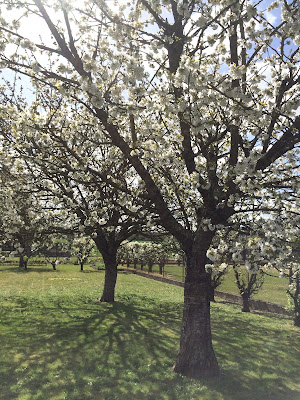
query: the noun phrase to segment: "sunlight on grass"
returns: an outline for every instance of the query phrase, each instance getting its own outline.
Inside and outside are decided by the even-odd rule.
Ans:
[[[223,373],[219,378],[198,382],[172,373],[171,369],[178,349],[180,332],[183,292],[181,288],[124,273],[119,273],[116,296],[117,300],[114,304],[106,304],[96,301],[100,297],[104,275],[103,271],[88,270],[82,273],[77,266],[60,266],[57,272],[36,267],[25,273],[13,267],[0,270],[1,312],[0,337],[1,341],[0,356],[2,362],[0,366],[0,399],[37,400],[71,399],[86,400],[257,400],[268,398],[274,400],[300,400],[300,378],[298,369],[300,357],[299,343],[300,331],[292,326],[292,321],[286,317],[256,313],[246,314],[240,312],[239,307],[220,302],[212,305],[212,325],[215,350]]]
[[[288,304],[288,297],[286,291],[288,287],[288,278],[279,278],[278,272],[274,270],[269,273],[273,276],[266,275],[262,289],[257,294],[253,295],[253,299],[261,300],[281,305],[286,307]],[[225,275],[224,280],[217,290],[239,295],[238,287],[237,287],[234,274],[232,268],[229,268],[229,272]],[[182,266],[172,265],[165,265],[165,275],[176,280],[180,281],[184,281],[184,272]],[[159,269],[158,265],[154,265],[153,272],[159,273]],[[145,270],[147,273],[147,266]]]

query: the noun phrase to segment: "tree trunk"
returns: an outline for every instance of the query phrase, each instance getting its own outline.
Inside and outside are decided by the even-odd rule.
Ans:
[[[220,372],[216,357],[212,345],[212,341],[210,319],[210,276],[205,271],[206,251],[209,245],[205,248],[203,248],[191,257],[188,254],[186,280],[184,288],[184,305],[182,325],[182,330],[180,342],[180,348],[173,370],[186,376],[197,379],[210,376],[217,376]]]
[[[244,312],[250,312],[249,301],[249,296],[245,295],[242,296],[242,302],[243,300],[241,311]]]
[[[299,327],[300,327],[300,312],[298,311],[299,312],[295,312],[294,321],[294,326]]]
[[[159,264],[159,274],[163,275],[163,269],[164,265],[163,264]]]
[[[24,268],[24,257],[25,256],[21,255],[19,257],[19,266],[20,268]]]
[[[105,277],[103,293],[100,299],[101,302],[114,302],[115,289],[117,278],[117,268],[116,253],[114,254],[106,255],[102,254],[105,267]]]
[[[294,294],[293,298],[294,304],[294,326],[299,327],[300,327],[300,299],[299,301],[300,295],[300,274],[298,271],[295,277],[296,285]],[[290,278],[290,282],[291,284],[291,280]]]
[[[56,270],[56,263],[54,262],[50,263],[52,264],[53,270]]]
[[[210,285],[209,300],[212,302],[216,302],[215,297],[215,289],[212,285],[211,283]]]
[[[85,264],[81,263],[80,262],[81,270],[82,272],[83,270],[83,265]]]

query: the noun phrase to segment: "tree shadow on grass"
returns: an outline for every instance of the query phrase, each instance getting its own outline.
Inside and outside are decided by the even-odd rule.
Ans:
[[[215,313],[213,320],[214,343],[216,351],[223,373],[219,383],[221,392],[230,399],[230,392],[234,387],[240,394],[233,398],[244,400],[276,399],[281,400],[293,399],[300,400],[300,377],[299,373],[300,353],[299,343],[300,339],[300,331],[292,327],[292,322],[289,317],[272,314],[265,314],[260,312],[248,314],[240,312],[240,306],[235,306],[233,313],[231,305],[229,314]]]
[[[147,400],[259,400],[263,399],[282,400],[299,400],[300,392],[289,388],[290,380],[299,383],[297,375],[297,336],[282,328],[274,328],[270,320],[270,331],[266,332],[266,323],[257,324],[253,318],[237,313],[231,313],[226,306],[220,305],[213,308],[213,326],[215,347],[224,373],[221,377],[198,382],[170,372],[178,349],[181,314],[182,307],[175,303],[160,303],[148,298],[122,296],[115,304],[92,303],[86,299],[63,302],[60,298],[52,299],[48,304],[27,298],[20,299],[18,312],[3,312],[2,322],[1,357],[4,361],[0,368],[1,382],[6,382],[0,391],[0,399],[44,399]]]

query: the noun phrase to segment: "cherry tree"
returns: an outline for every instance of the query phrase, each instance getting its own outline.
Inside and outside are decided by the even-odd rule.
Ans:
[[[1,239],[3,243],[11,243],[15,249],[14,254],[19,257],[19,266],[27,269],[27,263],[32,254],[33,246],[37,245],[38,233],[41,227],[41,222],[40,215],[35,213],[36,204],[33,200],[30,192],[28,193],[24,188],[15,194],[11,188],[4,188],[1,181],[0,198],[1,207],[0,222],[1,226],[0,230],[1,234]]]
[[[211,292],[210,299],[211,301],[215,301],[215,289],[220,286],[223,281],[228,270],[228,264],[224,263],[222,263],[218,265],[217,266],[213,264],[206,264],[205,268],[206,270],[210,275],[211,279]]]
[[[19,16],[13,20],[7,10],[7,20],[1,19],[1,62],[4,67],[31,78],[34,91],[37,85],[60,93],[69,104],[82,107],[102,135],[138,176],[133,192],[137,198],[146,197],[159,217],[159,223],[178,240],[186,256],[186,274],[182,331],[179,351],[173,371],[195,378],[218,375],[219,369],[212,345],[209,296],[211,278],[205,269],[208,251],[216,234],[230,224],[236,216],[268,212],[273,216],[285,210],[298,210],[297,188],[299,183],[297,146],[300,140],[299,93],[299,47],[298,2],[293,0],[269,2],[269,8],[264,10],[261,2],[226,0],[140,0],[120,3],[111,9],[104,0],[90,0],[79,5],[70,1],[52,1],[51,6],[42,0],[24,1],[9,0],[4,3]],[[22,21],[27,17],[42,20],[51,36],[28,33],[22,29]],[[16,132],[24,128],[24,121],[16,120]],[[87,137],[87,148],[94,142]]]
[[[282,214],[276,218],[276,224],[272,228],[272,234],[269,233],[270,240],[267,242],[267,246],[271,255],[267,266],[277,269],[280,277],[288,278],[289,285],[287,291],[289,302],[289,308],[293,310],[294,314],[294,325],[300,328],[300,260],[299,251],[295,243],[299,237],[299,231],[300,223],[299,214],[288,215]]]
[[[1,206],[0,221],[0,229],[1,241],[13,245],[15,249],[14,254],[19,257],[19,266],[27,269],[27,265],[32,254],[45,247],[53,234],[65,231],[67,222],[65,218],[61,219],[61,210],[57,209],[44,194],[39,192],[33,187],[29,175],[25,172],[23,163],[17,159],[11,158],[9,153],[5,152],[5,159],[2,159],[0,170],[0,202]],[[69,224],[68,229],[71,229]]]
[[[73,249],[73,253],[77,258],[80,265],[80,268],[82,272],[83,270],[84,264],[87,262],[95,246],[95,244],[90,238],[82,236],[81,236],[74,238],[72,245]]]
[[[36,84],[36,100],[27,105],[24,99],[18,98],[18,101],[5,101],[12,106],[2,108],[3,119],[8,125],[2,132],[3,142],[7,148],[12,150],[22,160],[30,177],[32,186],[39,192],[51,197],[66,220],[73,220],[73,230],[92,238],[101,254],[105,265],[105,281],[101,301],[113,302],[117,275],[117,249],[123,241],[146,228],[149,223],[148,212],[142,211],[142,204],[150,202],[139,192],[139,196],[135,196],[136,176],[132,172],[118,150],[109,144],[91,116],[76,103],[72,104],[53,88],[45,89]],[[18,124],[7,123],[13,119],[18,120]],[[21,108],[23,117],[16,118]],[[54,258],[51,263],[54,269],[56,259]]]

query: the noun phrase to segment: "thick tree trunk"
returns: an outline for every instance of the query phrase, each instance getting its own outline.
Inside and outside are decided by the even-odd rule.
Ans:
[[[184,304],[181,339],[179,352],[173,370],[186,376],[197,379],[210,376],[217,376],[220,372],[216,357],[212,345],[212,341],[210,319],[210,293],[211,289],[210,280],[210,276],[205,271],[206,250],[208,246],[192,256],[188,256],[186,281],[184,288]]]
[[[114,302],[116,281],[117,281],[117,252],[120,242],[116,240],[115,235],[114,237],[113,232],[107,239],[100,231],[94,239],[94,241],[103,258],[105,269],[105,276],[103,292],[101,297],[99,300],[102,302]]]
[[[117,267],[116,254],[114,254],[106,255],[102,254],[105,267],[105,277],[103,293],[100,299],[101,302],[114,302],[115,290],[116,283],[117,279]]]
[[[296,311],[294,318],[294,326],[299,327],[300,327],[300,312],[297,313]]]
[[[243,301],[241,311],[244,312],[250,312],[249,301],[249,296],[245,295],[243,295],[242,298],[242,303]]]
[[[19,258],[19,266],[20,268],[24,268],[25,270],[29,269],[27,268],[28,264],[28,258],[25,254],[25,257],[24,255],[20,255]]]
[[[300,310],[299,293],[299,279],[296,283],[296,293],[295,293],[293,298],[294,304],[294,326],[299,327],[300,327]]]
[[[20,268],[24,268],[24,259],[23,255],[20,255],[19,258],[19,266]]]

